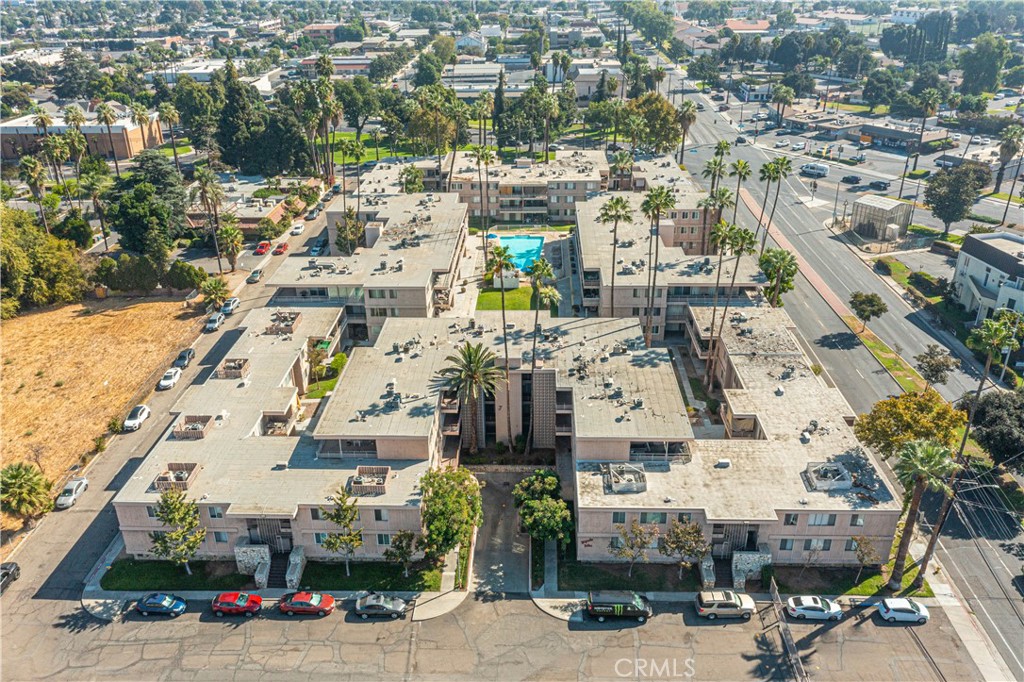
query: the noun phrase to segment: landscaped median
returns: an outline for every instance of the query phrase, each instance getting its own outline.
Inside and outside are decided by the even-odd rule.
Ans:
[[[926,384],[924,380],[909,363],[866,327],[853,315],[842,315],[843,321],[905,391],[914,392],[923,390]]]

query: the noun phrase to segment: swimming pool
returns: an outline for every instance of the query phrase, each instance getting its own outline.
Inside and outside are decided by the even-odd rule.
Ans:
[[[541,257],[543,251],[544,237],[523,235],[521,236],[502,236],[497,240],[500,245],[508,248],[511,253],[514,264],[520,270],[525,270],[536,260]]]

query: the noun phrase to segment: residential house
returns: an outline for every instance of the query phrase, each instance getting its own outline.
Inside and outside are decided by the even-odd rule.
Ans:
[[[956,299],[969,312],[974,314],[975,323],[990,317],[998,310],[1024,311],[1024,236],[1014,232],[997,231],[989,234],[973,234],[966,236],[958,256],[953,281]]]
[[[456,39],[455,44],[456,50],[462,53],[470,53],[482,55],[486,52],[488,45],[487,39],[478,31],[472,31],[462,35]]]

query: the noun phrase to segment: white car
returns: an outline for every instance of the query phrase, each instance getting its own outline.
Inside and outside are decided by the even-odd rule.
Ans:
[[[776,142],[774,146],[776,148],[781,148],[789,146],[789,142],[785,139],[781,139]]]
[[[166,371],[158,383],[157,388],[159,390],[167,390],[173,388],[181,377],[182,375],[182,370],[177,367],[172,367]]]
[[[72,507],[80,496],[88,489],[88,480],[83,477],[78,477],[70,479],[55,501],[55,507],[59,509],[64,509]]]
[[[901,622],[911,622],[923,624],[929,620],[929,612],[926,606],[912,599],[902,598],[889,598],[881,601],[878,605],[878,612],[882,619],[890,623]]]
[[[802,142],[796,142],[792,144],[791,149],[794,151],[799,151],[804,150],[806,146],[806,142],[800,141]]]
[[[842,610],[838,603],[818,596],[798,596],[787,599],[786,611],[789,616],[801,620],[805,619],[818,620],[828,620],[832,621],[839,620],[842,616]]]
[[[225,315],[220,312],[215,312],[208,318],[203,330],[207,332],[216,332],[225,321]]]
[[[299,235],[303,234],[304,230],[304,222],[296,222],[292,224],[291,235]]]
[[[962,135],[959,133],[955,133],[950,136],[952,140],[956,141],[960,141],[962,139]]]
[[[987,137],[983,137],[979,140],[979,144],[986,145],[988,145],[992,143],[992,142],[991,138]]]
[[[139,429],[144,421],[150,416],[151,412],[147,406],[143,405],[137,405],[130,413],[124,422],[123,429],[126,431],[134,431]]]
[[[221,307],[221,311],[224,315],[229,316],[233,314],[237,310],[240,305],[240,299],[236,297],[230,297],[224,301]]]

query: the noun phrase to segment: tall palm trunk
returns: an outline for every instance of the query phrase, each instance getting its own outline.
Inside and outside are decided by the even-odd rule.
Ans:
[[[112,156],[115,164],[115,168],[116,174],[119,180],[121,178],[119,166],[113,140],[112,131],[111,126],[107,123],[106,128]]]
[[[717,334],[715,337],[719,339],[724,332],[724,327],[731,301],[734,294],[735,283],[737,276],[740,258],[740,254],[736,254],[736,264],[734,267],[729,288],[729,295],[725,300]],[[709,361],[707,385],[710,387],[713,381],[713,371],[714,357],[709,355]],[[711,331],[714,333],[714,326]]]
[[[613,249],[612,268],[611,279],[610,302],[611,308],[609,312],[609,317],[615,317],[615,278],[617,267],[617,245],[618,241],[617,236],[617,232],[619,220],[617,218],[613,224]],[[572,286],[571,277],[570,279],[570,286]]]
[[[214,242],[219,274],[223,276],[223,272],[221,256],[218,234],[220,227],[218,202],[209,201],[208,203],[211,208],[212,206],[212,214],[214,218],[214,230],[213,232]]]
[[[478,451],[478,434],[477,432],[479,416],[479,406],[480,396],[475,396],[477,397],[468,399],[470,412],[470,429],[469,433],[470,439],[470,444],[469,449],[471,454],[476,454]]]
[[[770,192],[771,180],[768,180],[765,189],[765,194],[763,200],[761,209],[756,227],[758,231],[761,229],[763,222],[768,196]],[[767,227],[765,227],[764,232],[761,238],[760,255],[763,255],[766,244],[768,232]]]
[[[538,286],[534,291],[537,299],[536,303],[535,318],[533,329],[533,334],[531,356],[531,405],[530,418],[525,442],[524,453],[524,458],[528,458],[531,452],[533,438],[534,436],[536,405],[536,397],[537,393],[535,380],[536,376],[537,356],[537,345],[540,334],[539,329],[539,316],[541,304],[540,290]]]
[[[773,208],[769,216],[768,221],[765,226],[765,230],[764,241],[762,242],[761,255],[763,255],[764,249],[766,244],[769,231],[776,210],[779,197],[779,192],[781,188],[782,178],[780,178],[776,185],[776,192],[773,201]]]
[[[890,589],[900,589],[904,575],[906,561],[913,535],[925,486],[920,476],[915,482],[905,521],[901,538],[897,551],[889,584]]]
[[[175,136],[172,125],[168,125],[168,128],[171,139],[172,145],[172,149],[175,165],[179,175],[181,175],[181,171]]]
[[[454,175],[454,171],[457,152],[457,147],[460,130],[460,126],[457,122],[455,130],[455,138],[453,141],[452,158],[449,169],[449,174],[447,179],[446,188],[447,193],[451,191],[452,176]]]
[[[708,360],[706,363],[705,384],[710,387],[711,377],[711,370],[713,363],[713,359],[717,344],[717,337],[714,335],[717,318],[717,309],[722,267],[725,249],[724,246],[720,245],[719,258],[716,275],[716,282],[713,294],[713,311],[710,329],[711,336],[709,346]]]
[[[783,271],[784,270],[780,269],[776,276],[776,280],[774,289],[773,293],[772,304],[773,307],[777,307],[779,299],[781,292],[781,285],[783,277]]]
[[[660,249],[660,215],[652,221],[653,228],[652,237],[654,250],[653,257],[649,264],[650,272],[649,281],[648,304],[646,330],[645,334],[646,338],[646,342],[649,347],[652,343],[653,337],[653,316],[658,270],[657,266]]]
[[[506,410],[507,430],[510,450],[512,449],[514,441],[512,431],[511,408],[511,388],[508,345],[507,334],[507,326],[505,296],[505,288],[500,281],[501,302],[502,322],[503,326],[502,333],[505,361],[506,387]],[[502,278],[502,273],[499,273],[499,277]]]
[[[686,142],[687,132],[685,129],[682,133],[681,143],[678,162],[681,166],[684,162],[684,158]]]
[[[45,230],[47,234],[50,234],[50,230],[42,202],[43,196],[41,192],[37,199],[37,203],[39,210],[40,218]]]
[[[740,203],[740,192],[742,181],[742,179],[738,174],[737,179],[737,186],[734,205],[734,213],[732,222],[733,226],[737,224],[738,210]]]
[[[109,251],[108,235],[108,231],[105,224],[105,219],[98,197],[93,199],[93,207],[100,221],[102,234],[104,242],[104,247],[105,251]]]

